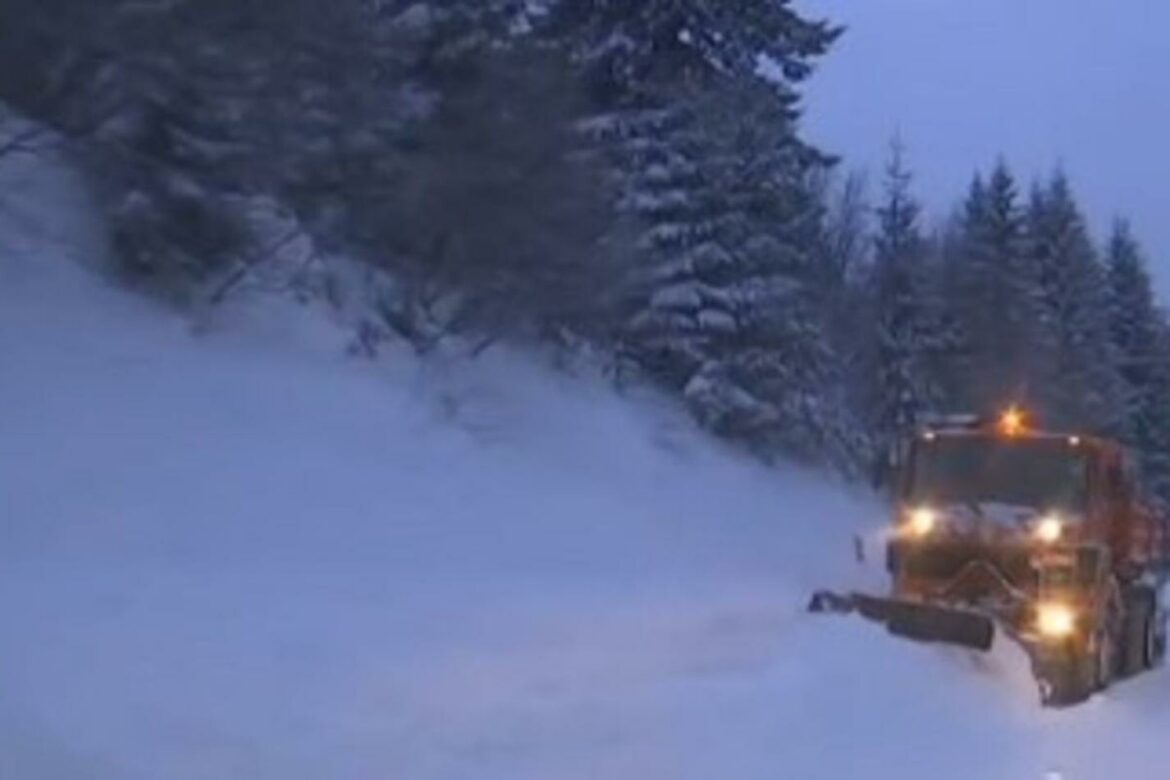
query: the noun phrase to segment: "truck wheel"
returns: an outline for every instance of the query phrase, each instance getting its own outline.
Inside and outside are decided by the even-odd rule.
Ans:
[[[1100,653],[1091,653],[1088,648],[1074,650],[1069,652],[1064,658],[1047,662],[1037,673],[1043,705],[1049,707],[1069,707],[1084,702],[1100,688],[1101,668]]]
[[[1118,676],[1119,665],[1121,661],[1118,651],[1118,643],[1110,632],[1104,630],[1095,644],[1097,651],[1094,664],[1095,670],[1095,691],[1102,691],[1107,689]]]
[[[1126,614],[1122,641],[1120,674],[1125,677],[1134,676],[1150,668],[1156,663],[1158,654],[1158,632],[1155,623],[1157,616],[1156,594],[1146,588],[1135,588],[1126,594]]]
[[[1152,590],[1152,611],[1149,622],[1147,661],[1148,668],[1154,668],[1160,666],[1165,662],[1167,649],[1167,635],[1166,614],[1160,602],[1160,593],[1156,590]]]

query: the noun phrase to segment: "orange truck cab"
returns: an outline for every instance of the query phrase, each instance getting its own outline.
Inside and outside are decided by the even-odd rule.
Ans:
[[[1028,649],[1045,701],[1056,705],[1080,701],[1119,677],[1135,674],[1158,663],[1165,654],[1166,634],[1160,591],[1169,558],[1167,524],[1141,495],[1140,485],[1122,447],[1108,440],[1074,433],[1040,432],[1029,427],[1023,414],[1013,408],[996,422],[952,422],[923,430],[910,443],[899,473],[893,532],[886,551],[894,600],[987,615]]]

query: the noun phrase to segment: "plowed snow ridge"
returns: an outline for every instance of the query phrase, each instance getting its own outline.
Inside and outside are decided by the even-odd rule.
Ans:
[[[881,507],[807,473],[765,470],[705,442],[674,414],[650,400],[620,400],[599,382],[551,375],[515,356],[495,354],[470,365],[421,365],[402,352],[371,364],[342,357],[343,336],[323,313],[269,300],[220,313],[216,326],[197,335],[175,314],[114,289],[91,271],[104,239],[67,165],[46,155],[5,159],[0,179],[0,777],[13,779],[592,778],[1002,780],[1154,778],[1165,774],[1170,707],[1166,675],[1148,676],[1070,713],[1041,712],[1018,652],[1003,646],[987,657],[902,644],[851,621],[811,618],[801,611],[809,588],[864,579],[849,559],[849,534],[881,525]]]

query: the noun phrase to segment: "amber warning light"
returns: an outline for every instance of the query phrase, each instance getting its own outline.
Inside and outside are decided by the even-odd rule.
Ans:
[[[1001,416],[999,422],[999,429],[1004,435],[1011,436],[1016,436],[1023,432],[1025,428],[1025,418],[1023,412],[1017,407],[1013,406],[1005,410]]]

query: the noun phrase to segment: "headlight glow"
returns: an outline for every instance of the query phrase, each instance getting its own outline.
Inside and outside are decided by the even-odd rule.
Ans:
[[[934,530],[937,523],[937,513],[932,509],[928,507],[920,507],[912,510],[909,514],[909,520],[908,527],[912,534],[918,537],[923,537],[928,535]]]
[[[1041,542],[1047,544],[1052,544],[1060,540],[1064,533],[1064,524],[1060,517],[1053,515],[1046,515],[1040,519],[1034,528],[1033,532],[1036,539]]]
[[[1076,624],[1076,615],[1074,610],[1067,605],[1056,603],[1049,603],[1039,605],[1037,612],[1037,629],[1042,636],[1052,639],[1058,639],[1068,637],[1074,632]]]

